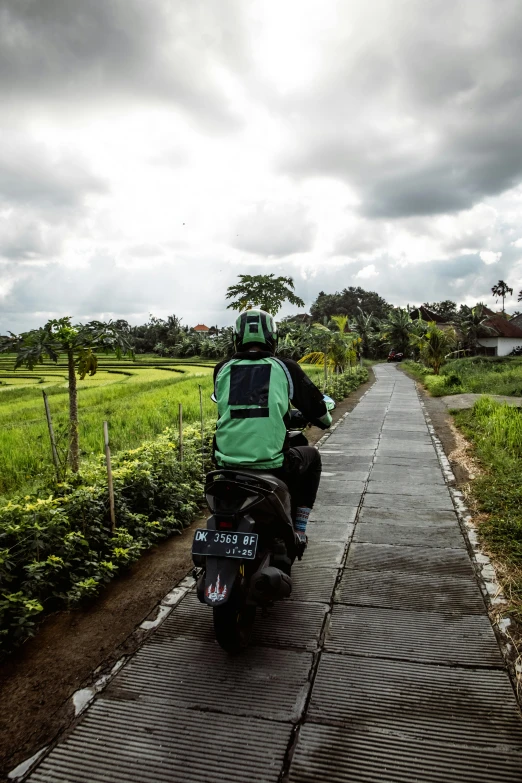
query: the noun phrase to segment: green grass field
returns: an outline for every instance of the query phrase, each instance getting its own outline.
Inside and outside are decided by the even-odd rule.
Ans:
[[[102,357],[96,375],[78,382],[80,442],[83,459],[103,452],[103,420],[109,420],[111,447],[114,451],[135,447],[170,426],[179,426],[179,403],[183,403],[183,419],[186,424],[199,420],[199,384],[202,388],[204,416],[208,420],[216,418],[216,410],[211,400],[213,363],[164,360],[153,357],[141,357],[134,361]],[[47,393],[60,450],[64,455],[67,445],[68,401],[66,368],[64,363],[43,365],[36,368],[33,374],[26,370],[13,372],[13,358],[3,355],[0,360],[0,496],[31,489],[53,476],[49,438],[41,390]]]
[[[410,361],[403,362],[404,368],[417,379],[421,380],[433,396],[441,396],[462,393],[477,393],[512,396],[522,396],[522,357],[473,357],[463,359],[453,360],[444,365],[439,376],[435,375],[421,364]]]
[[[103,420],[109,421],[111,446],[112,451],[134,448],[162,431],[168,426],[179,426],[179,403],[183,404],[183,422],[189,424],[200,420],[199,386],[202,387],[204,421],[215,421],[217,409],[211,399],[213,361],[199,360],[162,359],[152,356],[139,356],[133,361],[101,356],[97,374],[78,382],[78,391],[81,453],[84,460],[103,452]],[[14,358],[0,354],[0,495],[8,496],[21,491],[32,491],[41,484],[49,481],[54,476],[49,438],[43,403],[42,390],[46,391],[61,454],[65,455],[67,443],[68,403],[66,362],[49,363],[39,366],[32,372],[25,370],[14,371]],[[321,378],[321,369],[306,367],[307,371],[317,383]]]
[[[482,468],[482,473],[470,482],[470,491],[478,512],[478,531],[488,550],[500,565],[498,571],[504,592],[511,603],[510,609],[518,621],[522,623],[522,489],[520,480],[522,456],[522,410],[496,402],[486,396],[477,401],[472,409],[455,413],[455,422],[473,446],[473,453]]]

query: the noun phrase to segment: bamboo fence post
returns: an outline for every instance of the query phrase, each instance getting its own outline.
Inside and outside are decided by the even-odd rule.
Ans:
[[[43,398],[49,433],[51,445],[53,461],[55,469],[57,482],[60,482],[60,467],[54,431],[52,421],[48,400],[45,390],[42,390]]]
[[[182,403],[179,403],[179,460],[181,464],[183,461],[183,408]]]
[[[103,425],[104,435],[105,452],[107,469],[110,510],[111,526],[111,532],[115,532],[116,525],[115,510],[114,492],[112,472],[111,459],[109,440],[108,422],[104,421]]]
[[[203,386],[199,385],[199,394],[200,408],[201,430],[201,449],[202,469],[203,475],[205,474],[204,461],[204,423],[203,406],[202,387]]]

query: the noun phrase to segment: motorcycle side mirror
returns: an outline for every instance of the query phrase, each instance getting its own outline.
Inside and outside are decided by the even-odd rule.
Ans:
[[[334,410],[336,407],[336,402],[329,396],[325,394],[323,396],[323,401],[325,402],[327,410],[330,411]]]
[[[210,397],[211,401],[214,401],[212,402],[217,403],[217,399],[214,393],[212,393]]]

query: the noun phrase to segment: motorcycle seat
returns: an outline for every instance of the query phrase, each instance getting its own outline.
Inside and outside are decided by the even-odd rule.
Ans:
[[[279,489],[285,492],[288,492],[288,487],[286,483],[272,474],[266,471],[253,471],[242,469],[240,469],[241,474],[250,475],[256,478],[257,480],[268,481],[273,485],[275,484]]]

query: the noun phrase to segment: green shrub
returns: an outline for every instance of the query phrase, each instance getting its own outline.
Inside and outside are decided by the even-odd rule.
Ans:
[[[73,605],[94,594],[120,570],[135,561],[145,549],[187,526],[195,517],[202,502],[202,473],[211,467],[207,460],[202,464],[200,431],[188,426],[184,431],[184,462],[180,466],[177,438],[171,430],[135,449],[114,455],[113,468],[117,529],[113,535],[110,530],[106,469],[103,459],[86,466],[74,483],[59,485],[53,495],[43,498],[28,495],[10,500],[0,510],[0,652],[6,652],[33,632],[35,618],[45,612]],[[213,426],[205,432],[205,454],[210,455]]]
[[[338,374],[330,375],[327,382],[324,386],[324,392],[336,401],[341,401],[352,391],[358,388],[360,385],[368,380],[368,371],[366,367],[357,367],[353,372],[348,371]]]

